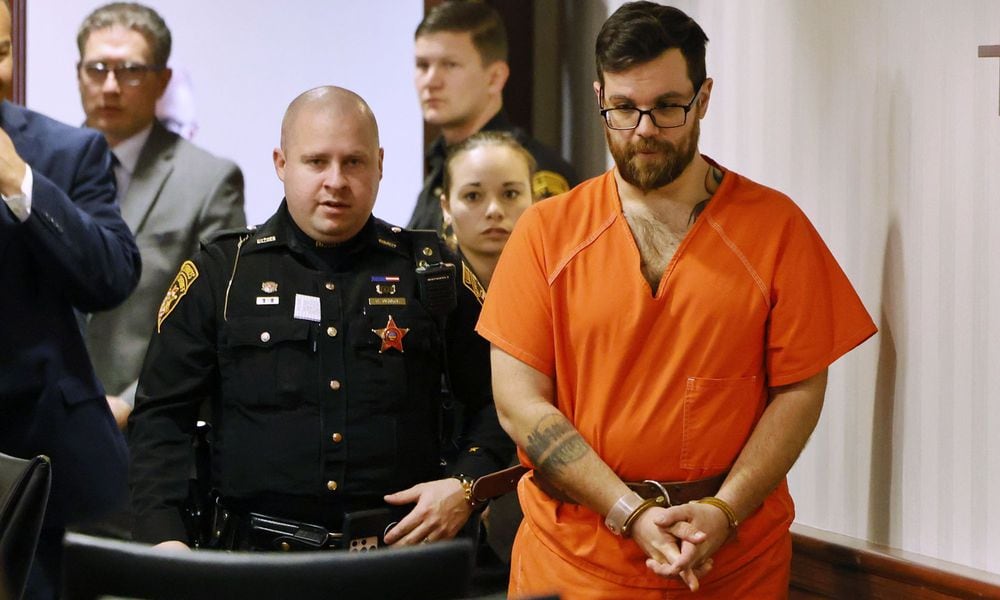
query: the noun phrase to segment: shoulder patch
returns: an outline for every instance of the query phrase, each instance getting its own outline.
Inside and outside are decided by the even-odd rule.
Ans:
[[[570,187],[565,177],[553,171],[546,170],[536,171],[532,179],[533,196],[537,199],[542,199],[569,191]]]
[[[200,274],[192,261],[186,260],[181,266],[178,273],[168,289],[159,309],[157,317],[157,333],[159,333],[163,322],[179,303],[181,299],[187,292],[192,284]]]
[[[462,281],[464,286],[469,289],[479,302],[482,305],[485,299],[486,291],[473,271],[469,267],[463,260],[462,265]]]

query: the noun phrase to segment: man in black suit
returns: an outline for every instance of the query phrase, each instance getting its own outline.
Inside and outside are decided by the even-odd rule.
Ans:
[[[0,452],[18,456],[48,455],[52,463],[52,490],[25,598],[53,598],[57,596],[62,533],[66,525],[90,518],[114,508],[123,495],[127,472],[127,452],[88,357],[74,310],[85,312],[108,309],[122,302],[138,283],[141,265],[135,242],[118,209],[107,144],[98,133],[65,125],[3,100],[0,109],[0,305]],[[11,12],[5,0],[0,3],[0,97],[8,98],[12,76]]]

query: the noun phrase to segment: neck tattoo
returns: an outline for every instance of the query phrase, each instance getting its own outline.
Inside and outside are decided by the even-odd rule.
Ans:
[[[709,164],[704,179],[704,189],[708,195],[694,206],[690,215],[688,223],[689,228],[694,223],[703,211],[721,183],[724,175],[723,171]]]

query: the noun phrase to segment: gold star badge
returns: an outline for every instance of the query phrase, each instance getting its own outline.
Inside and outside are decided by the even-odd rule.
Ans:
[[[410,328],[399,328],[396,324],[391,314],[385,327],[380,329],[371,329],[382,341],[382,345],[378,353],[382,353],[389,349],[394,348],[401,352],[404,352],[402,342],[403,338],[408,332]]]

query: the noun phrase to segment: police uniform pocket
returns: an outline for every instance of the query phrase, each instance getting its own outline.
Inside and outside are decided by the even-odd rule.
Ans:
[[[309,386],[316,383],[315,369],[318,363],[310,345],[312,326],[309,322],[284,318],[241,318],[228,321],[220,355],[223,395],[227,402],[249,406],[287,408],[298,406],[304,399]]]
[[[681,467],[685,469],[724,469],[731,466],[746,442],[757,417],[758,395],[761,391],[757,376],[742,378],[711,379],[690,377],[687,381],[683,409],[683,427],[681,457]]]
[[[366,403],[396,410],[420,410],[411,401],[416,398],[428,397],[428,380],[440,388],[439,337],[435,324],[426,312],[415,307],[394,307],[390,310],[379,308],[369,309],[367,314],[358,318],[351,326],[355,334],[352,341],[357,368],[351,372],[351,383],[358,394],[353,396]]]

